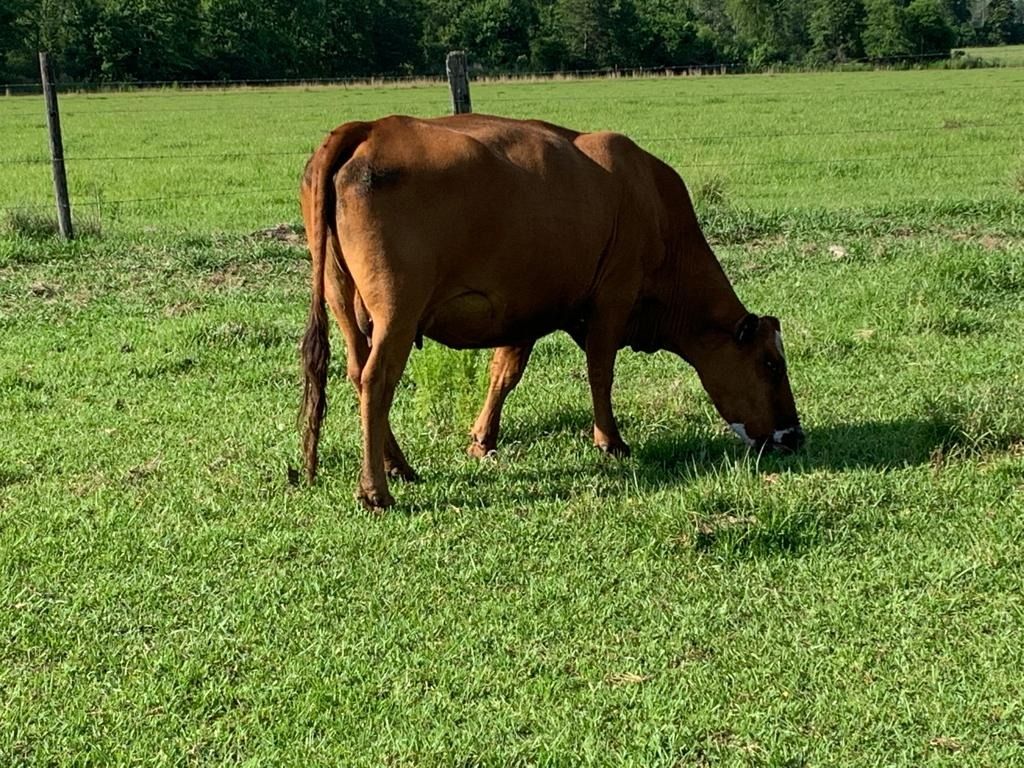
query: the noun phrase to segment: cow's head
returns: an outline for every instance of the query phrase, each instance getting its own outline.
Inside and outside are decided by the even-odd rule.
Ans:
[[[701,352],[700,359],[693,361],[703,384],[719,412],[740,438],[756,449],[774,448],[790,451],[798,450],[804,440],[789,381],[779,321],[775,317],[747,314],[730,333],[713,334]]]

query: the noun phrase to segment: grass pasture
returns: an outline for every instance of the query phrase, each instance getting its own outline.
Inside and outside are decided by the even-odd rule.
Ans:
[[[295,189],[307,152],[338,122],[393,112],[443,113],[448,101],[442,88],[292,89],[68,95],[62,101],[70,184],[85,237],[66,245],[46,236],[49,186],[42,104],[24,97],[0,102],[0,545],[0,765],[634,765],[638,766],[1013,765],[1024,762],[1024,156],[1019,69],[483,85],[473,90],[477,110],[627,132],[682,171],[739,294],[752,309],[780,315],[808,445],[797,457],[753,456],[725,431],[691,371],[667,356],[620,355],[614,401],[634,458],[609,461],[588,445],[589,403],[582,356],[565,337],[544,339],[506,410],[503,450],[493,461],[465,457],[466,431],[482,396],[487,356],[427,347],[414,353],[393,410],[393,426],[424,483],[395,487],[397,510],[370,517],[352,499],[360,447],[355,408],[336,335],[320,483],[314,488],[290,486],[287,468],[296,465],[297,351],[309,296],[307,255],[263,231],[298,219]]]
[[[1004,66],[1011,67],[1024,66],[1024,45],[1005,45],[999,46],[970,47],[963,49],[967,55]]]

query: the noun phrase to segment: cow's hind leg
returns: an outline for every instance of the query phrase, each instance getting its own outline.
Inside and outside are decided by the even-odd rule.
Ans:
[[[375,322],[370,353],[362,372],[360,405],[363,440],[363,465],[356,496],[370,509],[382,509],[392,505],[395,501],[389,492],[385,459],[389,444],[390,430],[388,416],[396,386],[403,371],[415,339],[416,329],[398,324]]]
[[[393,433],[390,423],[390,419],[388,419],[387,431],[388,435],[388,441],[385,451],[384,461],[386,470],[389,476],[398,479],[408,482],[418,482],[420,478],[417,472],[410,466]]]
[[[532,341],[523,345],[496,348],[492,357],[490,369],[490,383],[485,403],[471,430],[471,443],[468,449],[469,454],[476,457],[484,457],[496,449],[500,428],[501,413],[505,400],[521,379],[534,344]]]
[[[336,261],[332,258],[328,265],[325,297],[332,313],[335,317],[345,339],[347,355],[346,360],[347,376],[356,391],[357,397],[361,399],[361,383],[362,375],[370,354],[370,346],[366,337],[359,329],[355,313],[355,292],[351,279],[342,272]],[[393,433],[388,420],[387,429],[387,444],[385,450],[385,464],[388,474],[399,479],[413,482],[418,480],[419,476],[407,461]]]
[[[420,479],[418,474],[411,466],[407,460],[394,434],[388,416],[387,425],[387,442],[385,447],[384,460],[386,470],[389,476],[409,482],[416,482]],[[352,344],[347,345],[348,352],[347,375],[353,385],[360,400],[362,399],[362,375],[369,357],[370,351],[369,343],[362,335],[358,335],[358,339]]]

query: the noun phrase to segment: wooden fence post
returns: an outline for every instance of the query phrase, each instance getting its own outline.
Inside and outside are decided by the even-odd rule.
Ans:
[[[454,114],[460,114],[472,112],[469,84],[466,53],[462,51],[452,51],[447,55],[446,68],[452,99],[452,106]]]
[[[53,174],[59,230],[61,235],[68,240],[73,239],[73,231],[70,204],[68,193],[58,106],[56,92],[52,81],[47,52],[39,52],[39,61],[42,84],[46,106]]]

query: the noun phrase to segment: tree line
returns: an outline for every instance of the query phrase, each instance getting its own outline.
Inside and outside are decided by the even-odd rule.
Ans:
[[[757,67],[776,64],[825,65],[864,59],[883,60],[946,52],[955,46],[1024,42],[1024,0],[1,0],[0,5],[0,80],[11,82],[38,80],[35,52],[48,49],[60,80],[78,82],[357,77],[438,73],[449,49],[466,48],[473,66],[491,73],[741,63]]]

